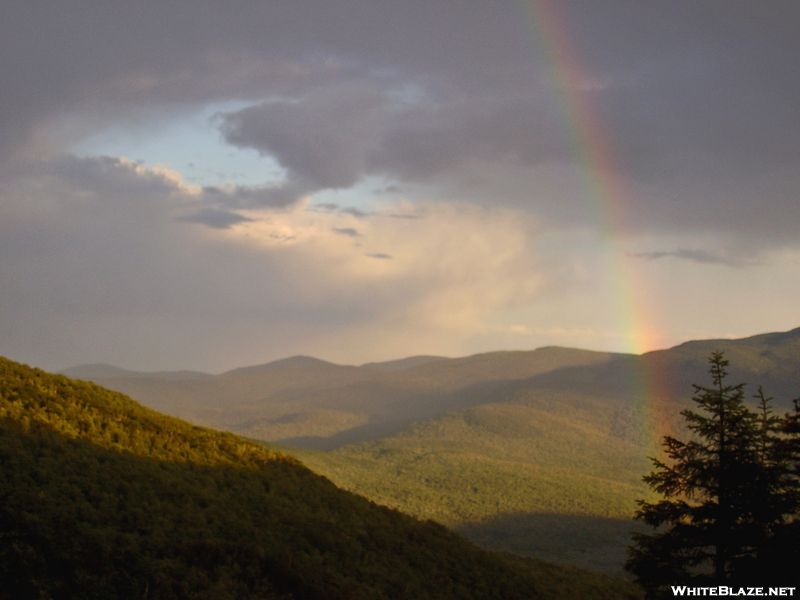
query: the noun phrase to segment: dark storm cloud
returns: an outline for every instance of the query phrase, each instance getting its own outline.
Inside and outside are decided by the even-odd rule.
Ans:
[[[706,157],[716,167],[757,170],[767,165],[795,164],[800,156],[800,142],[794,133],[800,126],[800,78],[796,75],[795,58],[800,50],[800,40],[796,34],[800,21],[799,4],[784,0],[755,3],[738,0],[724,3],[680,1],[640,4],[613,2],[563,4],[574,42],[586,72],[609,85],[586,93],[608,130],[627,167],[642,177],[680,176],[689,161],[680,161],[682,155]]]
[[[0,6],[0,157],[38,142],[49,126],[71,115],[72,137],[120,118],[136,118],[214,101],[245,98],[260,104],[219,117],[226,141],[273,156],[290,174],[284,186],[223,193],[219,205],[231,209],[250,206],[285,206],[319,190],[348,187],[371,175],[477,191],[482,203],[526,206],[539,183],[529,169],[555,164],[581,167],[587,157],[580,151],[594,143],[584,126],[587,118],[599,123],[603,141],[636,191],[633,225],[642,228],[721,228],[762,236],[773,229],[778,237],[796,239],[796,199],[800,191],[800,80],[795,71],[800,48],[798,4],[790,1],[687,1],[640,3],[622,1],[498,3],[491,5],[475,0],[437,0],[387,4],[362,0],[277,2],[121,3],[33,1]],[[587,210],[574,194],[559,194],[557,184],[538,196],[532,210],[571,219]],[[490,176],[501,163],[505,185],[499,194]],[[576,114],[574,102],[590,108],[590,115]],[[568,88],[552,87],[557,79]]]
[[[226,140],[235,145],[253,148],[278,160],[289,172],[291,178],[318,189],[350,187],[366,175],[383,175],[397,177],[406,181],[426,181],[462,168],[475,161],[492,162],[507,160],[525,166],[552,161],[567,161],[571,157],[558,115],[543,97],[535,97],[513,101],[495,98],[427,105],[391,101],[391,88],[383,91],[350,89],[345,92],[330,90],[307,99],[269,102],[226,115],[222,127]]]
[[[263,154],[273,156],[290,172],[290,178],[305,182],[316,189],[345,188],[353,185],[366,173],[364,161],[374,143],[381,119],[387,116],[385,106],[387,101],[384,95],[368,90],[348,89],[326,89],[324,94],[314,94],[299,101],[272,101],[227,115],[221,127],[227,141],[235,145],[254,148]]]
[[[0,71],[4,76],[0,95],[0,114],[4,115],[0,148],[7,151],[25,143],[41,121],[77,110],[91,109],[97,117],[118,115],[124,107],[154,107],[161,103],[203,102],[233,98],[259,98],[270,95],[293,96],[305,94],[311,86],[341,83],[355,72],[374,69],[402,71],[444,85],[458,78],[466,83],[483,73],[498,73],[490,65],[510,50],[503,35],[509,7],[493,10],[489,19],[478,1],[461,2],[456,6],[444,1],[387,5],[361,0],[325,2],[191,2],[187,0],[166,3],[110,4],[97,0],[65,2],[34,0],[25,3],[5,2],[0,7]]]

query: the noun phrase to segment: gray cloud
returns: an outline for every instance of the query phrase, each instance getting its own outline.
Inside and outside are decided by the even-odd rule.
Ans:
[[[76,137],[120,119],[147,119],[211,101],[248,98],[262,104],[220,117],[226,140],[274,156],[291,174],[285,187],[244,192],[225,199],[231,207],[288,205],[304,195],[328,188],[346,188],[372,174],[431,185],[482,190],[484,204],[530,205],[530,187],[543,185],[529,174],[530,167],[564,163],[578,168],[592,151],[610,154],[593,158],[622,168],[616,175],[653,190],[635,201],[633,224],[644,229],[698,225],[760,236],[774,228],[781,239],[796,239],[800,144],[800,84],[794,59],[800,50],[798,7],[793,2],[718,2],[702,0],[634,4],[613,0],[588,3],[552,2],[552,23],[536,4],[487,6],[476,0],[439,0],[395,6],[352,0],[332,2],[190,3],[183,1],[147,7],[36,0],[27,4],[5,3],[0,11],[0,65],[5,83],[0,91],[0,156],[38,144],[48,125],[71,115],[71,127],[58,134]],[[539,196],[531,209],[570,220],[585,211],[586,198]],[[499,162],[510,179],[502,195],[490,191],[494,182],[483,175]],[[717,194],[715,189],[729,181],[751,183],[747,193]],[[555,38],[565,40],[562,55],[551,44]],[[552,87],[556,79],[567,84],[567,90]]]
[[[656,260],[668,257],[703,264],[712,264],[736,267],[752,266],[760,263],[741,257],[730,256],[715,252],[711,252],[700,249],[679,249],[674,251],[657,251],[631,254],[631,256],[638,258],[643,258],[649,260]]]
[[[499,161],[508,158],[524,166],[551,161],[567,161],[571,157],[567,139],[557,113],[544,97],[538,96],[508,100],[496,97],[466,101],[426,103],[405,103],[392,100],[393,88],[361,85],[344,88],[324,89],[307,98],[269,102],[224,115],[221,128],[226,140],[235,145],[253,148],[276,159],[297,178],[320,189],[349,187],[368,174],[392,175],[410,181],[429,179],[475,161]],[[394,184],[387,189],[396,192],[399,188]]]
[[[339,210],[343,214],[348,214],[359,218],[369,216],[369,214],[354,207],[346,207]]]
[[[339,208],[338,204],[334,203],[317,203],[306,209],[315,212],[333,212]]]
[[[282,208],[296,203],[300,198],[313,191],[303,185],[291,181],[281,185],[267,186],[242,186],[238,185],[222,187],[212,186],[203,186],[202,191],[203,201],[221,205],[230,208]]]
[[[494,98],[472,102],[458,102],[446,107],[422,108],[410,111],[401,119],[394,120],[380,148],[370,160],[375,168],[406,180],[426,179],[474,162],[494,162],[510,159],[524,166],[551,161],[565,161],[571,159],[566,137],[560,124],[558,114],[539,96],[510,101]]]
[[[313,95],[300,101],[275,101],[248,108],[225,116],[221,129],[227,141],[238,146],[251,147],[274,157],[295,177],[319,189],[351,187],[365,173],[364,160],[374,139],[381,115],[385,118],[386,97],[371,90],[332,89],[319,96]]]
[[[179,218],[180,221],[193,222],[203,224],[213,228],[225,229],[242,222],[251,222],[253,220],[233,212],[218,208],[206,207],[194,213]]]
[[[141,163],[113,156],[79,157],[68,154],[60,154],[52,158],[26,163],[19,173],[25,172],[30,177],[48,180],[56,179],[64,184],[85,190],[91,190],[91,194],[115,199],[122,197],[127,198],[134,194],[145,196],[165,197],[177,195],[182,196],[187,205],[197,208],[197,212],[182,216],[181,220],[201,223],[214,227],[226,227],[236,222],[249,220],[232,212],[233,209],[259,208],[284,208],[294,203],[305,194],[304,190],[290,183],[282,186],[265,186],[261,187],[232,185],[224,187],[206,186],[199,188],[190,188],[177,179],[179,174],[166,170],[145,168]],[[140,203],[141,208],[145,207],[147,203]]]
[[[403,191],[401,187],[395,184],[391,184],[382,189],[377,189],[372,193],[379,194],[399,194]]]
[[[332,230],[336,233],[350,237],[360,237],[361,235],[356,229],[352,228],[335,228]]]
[[[475,162],[487,164],[508,161],[522,168],[554,161],[568,162],[571,154],[557,114],[539,96],[515,100],[489,99],[430,105],[392,101],[392,88],[377,91],[374,87],[356,86],[344,92],[334,89],[307,99],[266,103],[225,115],[222,127],[226,140],[236,145],[253,148],[278,160],[289,173],[289,182],[307,193],[323,189],[349,187],[369,175],[392,177],[408,182],[435,183],[438,178],[450,178],[455,174],[472,171]],[[396,184],[388,187],[394,193],[399,189]]]
[[[142,168],[141,163],[114,156],[80,157],[69,154],[60,154],[49,160],[28,163],[31,175],[57,179],[69,186],[92,191],[94,195],[113,196],[134,192],[147,195],[169,193],[175,189],[175,182],[170,180],[164,173]]]
[[[313,212],[329,213],[334,212],[351,215],[359,218],[369,216],[369,214],[355,207],[341,207],[335,203],[316,203],[306,209]]]
[[[797,10],[780,3],[773,12],[739,3],[723,15],[714,3],[676,3],[670,8],[601,1],[593,4],[555,4],[562,30],[548,35],[573,35],[573,57],[579,70],[567,73],[563,63],[543,67],[531,52],[489,54],[476,71],[485,77],[483,86],[475,87],[453,62],[445,85],[437,85],[427,75],[445,65],[444,57],[433,53],[428,60],[408,63],[408,56],[396,57],[408,70],[383,79],[368,72],[354,73],[346,86],[316,87],[312,93],[288,101],[267,103],[225,116],[226,139],[273,156],[310,188],[346,187],[372,174],[404,182],[451,187],[451,198],[467,191],[472,201],[527,206],[561,222],[584,222],[595,190],[572,191],[572,181],[547,179],[556,165],[615,171],[612,175],[628,186],[629,224],[639,230],[679,230],[685,227],[739,232],[766,242],[796,239],[798,217],[795,208],[800,182],[795,163],[800,159],[800,110],[800,86],[786,57],[800,48],[787,23],[798,23]],[[546,70],[556,70],[567,90],[555,90],[543,84]],[[408,98],[398,98],[396,91],[403,77],[422,91]],[[521,33],[503,12],[498,18],[513,41]],[[502,171],[506,180],[499,195],[497,178],[485,174]],[[519,77],[522,59],[529,61],[529,75]],[[487,75],[489,66],[514,76]],[[545,191],[532,204],[530,190]],[[557,25],[539,23],[541,31]]]

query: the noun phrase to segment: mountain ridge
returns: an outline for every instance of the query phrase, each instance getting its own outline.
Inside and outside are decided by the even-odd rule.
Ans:
[[[800,345],[800,327],[784,332],[772,332],[754,335],[742,338],[714,338],[698,340],[690,340],[669,348],[649,351],[640,355],[625,353],[589,350],[555,345],[544,346],[531,350],[507,350],[493,351],[453,358],[431,355],[417,355],[381,362],[368,362],[357,367],[389,372],[404,371],[447,360],[452,364],[461,363],[474,363],[500,356],[521,355],[546,351],[555,351],[606,354],[621,357],[644,356],[685,349],[720,347],[725,348],[735,347],[736,344],[762,341],[767,345],[774,345],[787,340],[796,340]],[[306,355],[295,355],[266,363],[234,368],[215,375],[204,372],[191,370],[163,371],[135,371],[104,363],[92,363],[82,364],[60,370],[56,373],[79,379],[81,375],[88,378],[156,377],[172,379],[199,377],[215,377],[270,370],[285,367],[300,368],[323,365],[348,368],[353,366],[339,364]]]
[[[404,358],[381,362],[372,362],[359,365],[363,368],[369,368],[387,371],[400,371],[420,365],[447,359],[448,357],[428,355],[417,355]]]
[[[290,417],[300,424],[302,413],[311,416],[319,411],[336,411],[343,429],[327,431],[327,439],[353,429],[352,436],[341,438],[348,443],[372,439],[392,428],[396,431],[413,421],[483,402],[501,381],[539,374],[566,365],[585,364],[608,361],[616,354],[550,347],[544,349],[487,353],[456,359],[443,359],[416,365],[400,370],[386,370],[335,364],[306,357],[296,357],[231,371],[215,376],[192,380],[168,380],[163,378],[131,377],[95,378],[96,382],[129,395],[157,410],[207,426],[234,431],[246,436],[275,441],[307,438],[314,447],[327,447],[331,443],[312,439],[323,425],[308,418],[306,430],[299,426],[290,432],[285,420]]]
[[[168,371],[157,371],[153,372],[143,371],[132,371],[104,363],[93,363],[80,365],[57,371],[57,374],[61,374],[71,378],[85,380],[119,378],[143,378],[174,379],[178,380],[211,377],[212,375],[204,372],[188,370]]]

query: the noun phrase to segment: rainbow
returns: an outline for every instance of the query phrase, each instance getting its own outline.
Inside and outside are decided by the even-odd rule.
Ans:
[[[636,271],[637,265],[625,255],[621,242],[631,234],[630,216],[634,198],[627,186],[624,172],[613,146],[611,137],[585,91],[593,82],[581,64],[579,49],[557,2],[553,0],[523,0],[524,9],[532,26],[536,49],[549,67],[548,76],[563,118],[565,129],[576,158],[584,168],[586,194],[592,204],[606,244],[606,257],[605,271],[613,288],[616,321],[624,333],[624,352],[640,355],[658,348],[661,337],[648,310],[649,303],[644,275]],[[666,401],[670,394],[656,355],[649,355],[640,360],[641,368],[631,383],[631,393],[636,400],[641,430],[649,435],[648,446],[656,450],[665,434],[671,433],[662,426],[669,421]]]

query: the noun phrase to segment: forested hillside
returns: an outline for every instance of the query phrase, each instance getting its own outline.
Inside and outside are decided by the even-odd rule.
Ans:
[[[433,522],[422,522],[343,491],[290,458],[232,435],[200,428],[142,407],[121,394],[0,359],[0,581],[0,599],[150,598],[313,598],[317,599],[374,598],[638,598],[638,591],[623,581],[480,549]]]
[[[637,526],[631,521],[636,499],[649,495],[640,478],[648,467],[643,446],[617,433],[636,428],[615,415],[614,403],[554,391],[514,403],[491,404],[451,413],[411,426],[396,436],[326,452],[285,448],[318,472],[323,473],[339,486],[423,518],[432,518],[464,533],[482,545],[556,559],[616,573],[624,561],[628,532]]]

